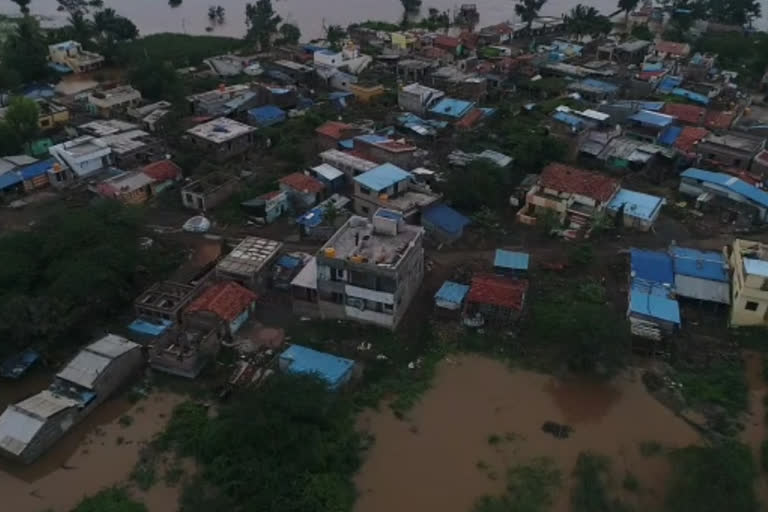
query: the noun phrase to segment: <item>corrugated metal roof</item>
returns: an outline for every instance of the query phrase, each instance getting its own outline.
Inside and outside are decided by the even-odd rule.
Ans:
[[[88,346],[85,350],[113,359],[118,357],[140,346],[139,345],[120,336],[112,334],[107,334],[107,335]]]
[[[516,252],[501,249],[497,249],[495,253],[494,267],[517,270],[527,270],[529,267],[529,263],[530,257],[528,253]]]
[[[671,92],[673,95],[685,98],[692,101],[705,105],[707,105],[710,103],[710,99],[706,96],[683,88],[674,88]]]
[[[28,444],[36,435],[44,425],[44,421],[29,415],[11,405],[0,416],[0,448],[14,455],[21,455],[24,451]]]
[[[75,357],[57,376],[59,378],[86,388],[91,389],[98,378],[110,363],[112,359],[85,350],[78,353]]]
[[[644,125],[648,125],[661,128],[661,127],[665,127],[673,123],[675,119],[674,117],[667,115],[645,110],[642,110],[629,117],[629,120],[637,122]]]
[[[446,205],[440,204],[429,208],[423,212],[422,217],[423,220],[437,227],[441,230],[451,234],[458,234],[464,227],[470,223],[469,219],[455,210]]]
[[[682,178],[694,179],[702,182],[720,186],[740,195],[751,201],[756,203],[765,208],[768,208],[768,193],[749,184],[729,174],[719,173],[693,168],[689,168],[681,174]]]
[[[410,173],[390,163],[385,163],[366,172],[354,178],[356,182],[368,188],[377,192],[384,190],[397,183],[408,179],[411,177]]]
[[[583,120],[576,116],[562,111],[558,111],[553,114],[554,119],[563,123],[573,128],[583,128],[585,124]]]
[[[292,345],[280,355],[280,361],[289,363],[286,369],[289,373],[300,374],[313,374],[325,381],[331,389],[337,388],[351,372],[355,364],[353,360],[318,351],[298,345]]]
[[[475,303],[492,305],[504,308],[521,311],[524,306],[525,298],[529,284],[528,280],[520,279],[515,279],[493,275],[477,275],[472,278],[470,290],[467,296],[467,300]]]
[[[344,175],[343,172],[332,166],[324,163],[314,167],[311,169],[320,176],[330,181],[334,180]]]
[[[44,390],[39,393],[28,398],[16,404],[16,407],[32,415],[42,418],[48,418],[67,408],[76,406],[80,403],[78,401],[61,395],[56,394],[48,390]]]
[[[436,293],[434,297],[436,301],[447,302],[453,304],[461,304],[468,292],[470,287],[466,285],[450,281],[445,281],[441,287]]]
[[[631,313],[639,314],[645,316],[677,324],[680,325],[680,313],[678,301],[668,298],[667,293],[662,286],[657,284],[649,287],[644,284],[633,281],[630,293],[629,308]]]
[[[457,119],[461,118],[469,112],[474,106],[473,102],[451,98],[442,98],[435,106],[430,109],[430,112],[447,116],[452,117]]]
[[[624,214],[633,217],[639,218],[643,220],[652,220],[658,213],[664,202],[663,198],[622,188],[619,191],[609,204],[607,208],[611,211],[617,211],[624,205]]]
[[[22,182],[20,174],[15,171],[10,171],[0,175],[0,190],[2,190],[16,185]]]
[[[729,282],[728,269],[728,265],[722,253],[711,251],[700,251],[695,249],[672,246],[669,251],[673,258],[674,268],[674,273],[714,281],[725,282]]]
[[[662,93],[669,93],[671,92],[682,83],[683,80],[682,77],[676,76],[664,76],[657,86],[657,90]]]
[[[634,280],[638,279],[652,283],[666,284],[671,286],[674,282],[674,277],[672,259],[667,253],[655,251],[642,250],[633,248],[630,252],[631,258],[631,268],[632,276]]]
[[[663,145],[670,146],[674,144],[682,133],[682,127],[676,126],[668,126],[662,133],[659,137],[658,142]]]

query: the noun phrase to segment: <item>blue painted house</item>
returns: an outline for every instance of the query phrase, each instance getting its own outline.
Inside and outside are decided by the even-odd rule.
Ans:
[[[470,219],[445,204],[439,204],[430,207],[423,211],[421,221],[421,223],[428,235],[434,238],[438,243],[452,243],[463,236],[463,231],[466,226],[470,224]]]
[[[353,360],[344,358],[298,345],[292,345],[279,356],[279,367],[282,372],[300,375],[313,375],[325,382],[330,390],[336,390],[350,380],[355,364]]]

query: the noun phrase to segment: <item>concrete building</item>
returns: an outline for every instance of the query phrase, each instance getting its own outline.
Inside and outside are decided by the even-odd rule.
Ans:
[[[82,135],[89,135],[97,138],[101,138],[118,134],[134,131],[140,127],[136,124],[117,119],[99,119],[82,124],[77,126],[77,131]]]
[[[38,107],[38,125],[41,131],[48,131],[68,124],[70,120],[70,111],[66,106],[44,98],[39,98],[35,100]],[[8,111],[8,107],[4,107],[0,109],[0,120],[4,120]]]
[[[79,42],[73,41],[68,41],[55,44],[49,46],[49,59],[53,64],[67,68],[75,73],[80,73],[94,71],[102,67],[104,62],[104,57],[96,53],[83,50],[82,46]]]
[[[162,281],[154,284],[135,299],[134,308],[136,315],[140,318],[151,320],[162,320],[176,322],[180,321],[182,311],[194,296],[196,288],[190,285],[169,281]]]
[[[154,370],[190,379],[196,378],[204,368],[215,360],[221,346],[221,341],[225,335],[223,325],[211,326],[186,324],[182,326],[177,324],[173,326],[149,345],[149,364]]]
[[[320,313],[317,289],[317,262],[316,257],[312,257],[293,279],[290,284],[292,309],[293,313],[298,316],[307,316],[311,318],[320,318]]]
[[[292,345],[281,354],[278,361],[280,370],[286,373],[302,375],[313,375],[325,382],[329,389],[335,390],[347,383],[352,376],[355,365],[355,361],[323,352],[316,351],[309,348],[297,345]]]
[[[254,145],[256,128],[228,118],[220,118],[204,123],[187,130],[192,146],[206,153],[207,156],[217,161],[223,161],[248,151]]]
[[[210,210],[231,196],[238,187],[239,181],[237,177],[223,173],[218,173],[214,172],[205,176],[186,185],[181,190],[182,203],[187,208],[203,212]]]
[[[333,149],[324,151],[319,155],[322,162],[331,166],[343,172],[347,177],[350,182],[354,177],[377,167],[377,163],[371,161],[352,154]]]
[[[372,134],[358,136],[354,140],[354,148],[356,153],[360,154],[364,158],[381,164],[390,163],[406,169],[413,168],[419,151],[418,147],[409,143],[404,140],[395,140],[377,135]]]
[[[213,90],[188,96],[186,99],[188,103],[190,114],[205,116],[217,116],[229,114],[232,109],[231,102],[249,98],[253,93],[250,86],[246,84],[238,84],[229,86],[222,86]]]
[[[140,104],[142,99],[141,93],[128,84],[110,89],[92,92],[88,97],[88,109],[92,112],[104,118],[109,118],[124,113]]]
[[[731,272],[731,307],[730,324],[735,327],[744,326],[763,326],[768,325],[768,246],[759,242],[740,239],[735,239],[729,250],[729,261]]]
[[[427,187],[415,184],[410,173],[394,165],[387,163],[374,168],[354,178],[353,209],[358,215],[370,217],[380,208],[384,208],[398,212],[405,221],[414,224],[419,222],[421,211],[440,200],[440,196],[431,192]]]
[[[380,209],[373,216],[373,221],[353,215],[328,241],[317,254],[317,285],[318,303],[321,317],[355,320],[388,328],[395,329],[404,316],[422,281],[424,271],[423,228],[406,224],[399,213],[388,210]]]
[[[290,202],[298,209],[305,209],[314,205],[322,199],[325,191],[325,185],[320,181],[303,173],[295,172],[279,179],[279,184],[280,190],[286,193]]]
[[[711,133],[702,139],[695,147],[695,152],[701,161],[711,166],[749,170],[753,160],[765,147],[765,138],[738,132],[725,132],[721,134]]]
[[[49,147],[50,154],[61,166],[53,169],[50,178],[51,184],[55,187],[66,186],[76,180],[88,178],[112,165],[112,150],[106,143],[91,136],[82,136],[66,142]]]
[[[38,458],[59,439],[89,414],[138,371],[142,363],[141,346],[117,335],[109,334],[80,351],[57,375],[49,388],[18,403],[8,406],[0,417],[0,454],[28,464]]]
[[[142,130],[132,130],[130,131],[106,136],[101,138],[101,141],[111,148],[113,162],[115,166],[121,169],[131,169],[142,166],[163,158],[166,154],[164,145],[161,141]]]
[[[247,237],[218,263],[215,270],[216,277],[220,280],[231,280],[241,283],[248,289],[260,292],[266,289],[269,284],[269,273],[272,264],[277,257],[283,245],[281,242],[257,237]]]
[[[426,114],[433,105],[445,96],[444,92],[430,87],[424,86],[418,83],[414,83],[403,87],[398,91],[398,106],[403,110],[419,114]]]
[[[728,262],[723,252],[704,251],[672,245],[668,250],[673,261],[675,296],[730,305],[730,279]]]

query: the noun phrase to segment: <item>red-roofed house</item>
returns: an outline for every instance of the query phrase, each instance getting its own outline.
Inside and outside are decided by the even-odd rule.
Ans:
[[[182,172],[180,167],[170,160],[161,160],[149,164],[140,169],[140,171],[159,183],[176,180],[181,177]]]
[[[395,140],[391,139],[383,141],[379,141],[374,139],[368,139],[360,137],[355,139],[355,154],[361,158],[381,164],[386,163],[391,163],[407,170],[413,168],[414,158],[419,148],[403,140]]]
[[[448,52],[441,48],[433,46],[429,46],[427,47],[423,47],[420,51],[421,56],[425,58],[437,61],[442,65],[448,65],[454,61],[454,56],[455,52]]]
[[[524,308],[526,295],[529,284],[528,280],[510,278],[503,276],[482,274],[472,277],[470,288],[466,297],[463,315],[465,323],[472,326],[489,325],[502,325],[514,322],[519,318]]]
[[[460,39],[453,37],[445,35],[438,35],[433,38],[433,46],[441,49],[454,55],[458,55],[461,51],[462,44]]]
[[[575,228],[583,226],[596,214],[603,211],[619,190],[619,184],[617,180],[601,174],[558,163],[550,163],[542,172],[537,182],[526,195],[526,203],[517,215],[519,221],[528,224],[535,224],[538,216],[546,212],[557,217],[561,224]]]
[[[483,110],[477,108],[472,110],[467,114],[460,120],[454,124],[454,128],[461,130],[471,130],[483,120],[485,116],[485,114]]]
[[[683,43],[668,41],[657,41],[654,46],[654,54],[662,58],[671,58],[675,59],[688,57],[691,51],[691,46],[687,43]]]
[[[732,111],[724,111],[710,110],[706,112],[703,121],[703,125],[710,130],[729,130],[736,116],[736,113]]]
[[[675,117],[682,124],[693,126],[700,126],[705,114],[705,108],[694,105],[674,103],[666,103],[663,109],[664,113]]]
[[[216,284],[206,289],[185,309],[183,322],[185,326],[197,325],[209,328],[213,324],[222,324],[226,326],[227,333],[231,335],[237,331],[250,316],[254,309],[258,296],[250,290],[232,281],[225,281]]]
[[[475,50],[478,46],[479,42],[479,34],[475,32],[463,31],[459,36],[462,46],[466,48],[471,50]]]
[[[360,128],[343,122],[329,121],[315,129],[317,144],[320,150],[337,149],[338,143],[343,140],[350,139],[365,132]]]
[[[325,189],[325,185],[317,179],[299,172],[296,172],[280,178],[279,183],[280,190],[286,192],[290,201],[298,208],[308,208],[314,205],[321,199]]]
[[[692,157],[693,155],[694,148],[697,142],[705,138],[710,132],[703,128],[699,127],[685,126],[674,144],[677,149],[687,157]]]

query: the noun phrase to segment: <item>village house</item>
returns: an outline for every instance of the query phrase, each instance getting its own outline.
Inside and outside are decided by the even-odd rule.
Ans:
[[[322,380],[330,390],[336,390],[348,382],[352,377],[355,365],[354,361],[331,354],[318,351],[298,345],[292,345],[281,354],[278,359],[278,365],[281,371],[285,373],[300,375],[312,375]]]
[[[225,329],[223,325],[214,326],[195,324],[191,321],[190,324],[172,326],[160,336],[149,344],[149,365],[154,370],[185,378],[192,379],[196,378],[204,368],[215,360],[221,346],[221,341],[225,335]]]
[[[110,396],[138,371],[142,363],[141,346],[119,336],[109,334],[81,350],[56,376],[49,388],[6,408],[0,417],[0,454],[14,460],[29,464],[38,458]]]
[[[660,197],[642,193],[623,188],[620,188],[606,208],[607,213],[613,217],[620,217],[623,226],[641,231],[648,231],[653,227],[661,212],[662,207],[665,203],[665,199]]]
[[[676,60],[685,59],[690,55],[691,49],[690,45],[686,43],[659,40],[655,42],[650,52],[650,56],[659,58],[663,60],[670,59]]]
[[[137,124],[116,119],[100,119],[81,124],[76,127],[78,133],[82,135],[89,135],[97,138],[101,138],[112,135],[133,131],[139,128]]]
[[[348,140],[364,133],[363,129],[357,126],[337,121],[328,121],[315,129],[317,147],[322,151],[332,149],[338,149],[340,141]]]
[[[279,218],[291,209],[287,192],[280,190],[276,190],[267,192],[249,200],[243,201],[240,206],[247,214],[250,220],[264,224],[270,224]]]
[[[312,167],[307,171],[308,175],[318,180],[323,183],[326,189],[332,193],[340,192],[346,187],[346,176],[342,171],[328,164],[324,163],[317,166]]]
[[[116,167],[123,169],[132,169],[152,162],[162,158],[165,156],[164,146],[160,139],[151,136],[149,133],[142,130],[134,130],[126,132],[101,137],[101,141],[105,143],[111,148],[113,162]]]
[[[357,102],[368,103],[374,99],[385,94],[387,90],[382,84],[369,84],[369,85],[358,83],[356,84],[350,84],[348,89],[354,96]]]
[[[325,186],[321,181],[300,172],[295,172],[283,177],[279,179],[279,184],[280,190],[286,193],[290,202],[298,209],[306,209],[316,204],[322,197],[325,191]]]
[[[96,53],[84,50],[79,42],[73,41],[67,41],[48,46],[50,62],[62,69],[76,73],[82,73],[96,70],[102,67],[104,62],[104,57]]]
[[[588,102],[599,103],[604,101],[608,101],[614,98],[618,95],[620,88],[616,85],[603,81],[590,78],[586,78],[580,81],[571,83],[566,87],[569,91],[577,93]]]
[[[759,224],[768,222],[768,192],[747,183],[733,175],[708,171],[694,168],[689,168],[681,174],[679,189],[680,193],[695,198],[696,207],[702,209],[719,207],[737,214],[745,224]]]
[[[125,204],[142,204],[148,201],[151,196],[151,185],[153,182],[152,178],[141,172],[115,170],[115,174],[110,176],[89,188],[102,197],[119,201]]]
[[[223,85],[216,89],[192,95],[186,97],[189,107],[189,113],[194,115],[205,116],[217,116],[226,115],[232,112],[234,103],[239,104],[247,100],[257,97],[248,84],[237,84],[229,86]]]
[[[371,161],[352,154],[334,149],[324,151],[319,155],[322,162],[342,171],[350,182],[356,176],[377,167],[377,163]]]
[[[763,326],[768,325],[768,246],[759,242],[740,239],[736,239],[728,249],[731,274],[731,305],[730,325],[735,327],[746,326]]]
[[[155,102],[148,104],[135,107],[128,110],[126,115],[136,122],[141,122],[154,112],[160,110],[168,111],[174,106],[170,102],[163,100],[161,101]]]
[[[237,332],[253,313],[258,296],[252,291],[235,282],[229,281],[224,281],[212,285],[205,289],[184,309],[182,324],[185,327],[201,328],[205,331],[223,326],[226,337],[230,338]]]
[[[162,281],[154,284],[139,295],[134,302],[134,310],[138,318],[159,322],[164,321],[178,323],[181,319],[181,313],[194,296],[196,290],[195,286],[169,281]]]
[[[398,94],[398,106],[403,110],[423,115],[430,109],[432,105],[444,97],[446,95],[442,91],[416,83],[412,83],[399,89]]]
[[[316,257],[313,256],[290,282],[292,310],[294,314],[301,317],[320,318],[320,311],[318,302],[317,283],[317,264]]]
[[[55,158],[59,166],[54,166],[49,173],[49,178],[52,186],[59,188],[69,185],[74,181],[88,178],[112,165],[112,150],[104,141],[90,136],[82,136],[66,142],[49,147],[50,155]]]
[[[737,117],[737,112],[732,110],[728,111],[724,111],[709,109],[704,116],[702,123],[707,129],[719,132],[729,130]]]
[[[728,262],[723,252],[705,251],[677,246],[673,244],[668,250],[673,262],[675,295],[679,297],[725,304],[730,304],[730,279]]]
[[[128,110],[137,106],[141,103],[142,97],[140,92],[128,84],[110,89],[95,91],[89,94],[87,102],[89,111],[104,118],[109,118],[121,114],[127,114]]]
[[[424,272],[423,228],[406,224],[400,214],[393,211],[381,209],[374,214],[372,221],[363,217],[353,216],[330,238],[317,254],[317,289],[319,310],[322,318],[355,320],[391,329],[395,329],[403,317],[421,284]]]
[[[283,246],[281,242],[258,237],[248,236],[217,264],[215,271],[216,278],[220,280],[230,280],[238,282],[249,289],[259,293],[267,289],[269,285],[269,277],[268,272]]]
[[[342,68],[350,73],[356,75],[362,72],[372,61],[372,57],[360,53],[358,48],[354,43],[348,42],[341,51],[335,51],[331,49],[322,49],[318,50],[313,53],[313,62],[316,70],[324,67],[337,69]]]
[[[218,161],[223,161],[248,151],[254,145],[256,128],[228,118],[219,118],[196,126],[186,131],[189,137],[190,143],[201,151],[205,152],[206,156]]]
[[[694,105],[678,103],[666,103],[663,109],[663,113],[675,117],[680,124],[692,126],[701,126],[707,111],[702,107]]]
[[[442,98],[431,108],[429,109],[429,113],[437,118],[452,122],[456,122],[461,120],[475,108],[475,103],[470,101],[462,100],[451,98]]]
[[[730,168],[749,170],[752,162],[756,155],[765,148],[765,138],[738,132],[731,131],[718,134],[710,134],[703,138],[695,147],[695,152],[702,162],[708,165],[725,169]]]
[[[437,61],[420,59],[402,59],[397,62],[396,71],[396,76],[406,82],[419,82],[426,78],[430,71],[431,71],[439,65]]]
[[[467,285],[450,281],[445,281],[440,288],[435,294],[434,298],[435,304],[435,311],[439,316],[451,318],[458,316],[463,309],[465,300],[470,287]]]
[[[514,323],[519,319],[524,307],[529,284],[528,280],[488,274],[480,274],[472,277],[469,290],[466,296],[463,314],[463,320],[464,324],[471,327],[492,326],[501,327]]]
[[[423,210],[421,217],[421,223],[429,239],[439,244],[449,244],[454,242],[463,236],[464,228],[471,223],[470,219],[460,213],[454,209],[444,204],[433,204]]]
[[[171,160],[163,159],[148,164],[140,168],[139,171],[150,177],[153,181],[151,185],[151,194],[155,195],[160,192],[171,186],[181,178],[182,174],[182,169]]]
[[[256,107],[247,111],[247,116],[248,124],[261,128],[263,128],[279,124],[287,120],[287,113],[282,109],[274,105],[263,105],[265,106]]]
[[[674,282],[674,273],[672,259],[666,252],[662,252],[631,249],[630,254],[630,280],[627,315],[629,319],[631,334],[657,341],[676,332],[681,324],[679,305],[673,294]]]
[[[675,119],[673,116],[647,110],[640,110],[628,118],[624,131],[625,135],[645,142],[654,143],[658,141],[665,131],[674,125]]]
[[[493,270],[495,275],[502,275],[510,277],[524,277],[528,273],[530,261],[530,255],[524,252],[512,251],[501,249],[496,249],[494,257]]]
[[[526,203],[517,215],[519,221],[528,224],[535,224],[540,216],[544,214],[553,215],[563,225],[571,225],[582,226],[598,213],[603,212],[619,190],[619,184],[615,179],[596,173],[553,162],[544,168],[537,183],[526,195]]]
[[[217,172],[206,175],[185,185],[181,190],[182,203],[184,207],[202,212],[208,211],[230,197],[238,187],[239,181],[237,177],[223,173]]]
[[[365,159],[382,164],[387,163],[391,163],[397,166],[410,169],[416,161],[417,153],[420,151],[418,147],[409,143],[404,140],[395,140],[385,137],[373,134],[367,134],[355,137],[354,142],[354,147],[355,153]]]
[[[428,188],[414,183],[412,174],[392,164],[383,164],[354,178],[354,211],[359,215],[369,217],[380,208],[384,208],[398,212],[406,222],[414,224],[419,223],[421,211],[437,202],[441,197],[431,192]]]
[[[646,55],[651,42],[637,39],[632,39],[619,44],[613,42],[601,44],[597,49],[597,59],[602,60],[615,61],[623,65],[640,64]]]
[[[25,192],[29,193],[46,187],[50,185],[48,174],[53,169],[54,165],[58,165],[55,160],[50,158],[45,160],[40,161],[26,155],[19,155],[0,158],[0,191],[4,193],[19,192],[17,193]]]

